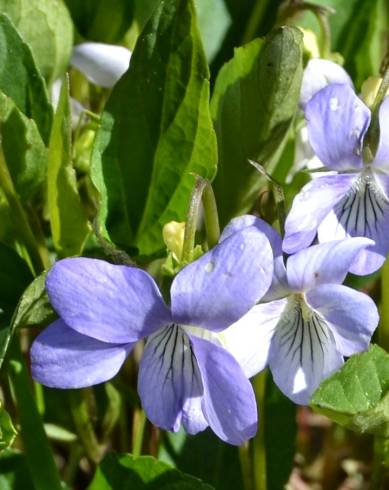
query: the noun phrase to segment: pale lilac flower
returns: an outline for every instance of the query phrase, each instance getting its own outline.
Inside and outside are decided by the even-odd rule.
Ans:
[[[275,382],[284,394],[296,403],[307,404],[311,395],[321,382],[343,364],[344,357],[367,349],[373,332],[378,323],[378,313],[374,302],[366,294],[354,290],[341,284],[355,258],[362,249],[371,244],[371,240],[364,238],[351,238],[312,246],[289,257],[284,267],[281,246],[281,237],[264,222],[251,215],[234,219],[224,232],[222,238],[248,225],[255,225],[267,234],[272,245],[275,258],[275,276],[269,293],[241,319],[220,334],[224,347],[230,351],[239,362],[248,377],[269,366]]]
[[[31,346],[32,376],[43,385],[61,388],[75,388],[88,386],[103,382],[115,376],[136,342],[144,337],[148,338],[139,369],[138,389],[144,410],[151,421],[164,429],[177,431],[182,424],[188,433],[195,434],[209,426],[222,439],[233,444],[240,444],[255,434],[257,425],[257,411],[253,390],[242,369],[232,355],[204,335],[204,331],[220,332],[239,319],[265,294],[271,283],[273,271],[273,254],[268,238],[255,227],[249,227],[234,234],[198,259],[181,270],[173,281],[170,292],[171,306],[167,307],[152,277],[143,270],[126,266],[113,265],[101,260],[85,258],[71,258],[58,261],[48,274],[46,285],[50,300],[60,318],[40,334]]]
[[[131,56],[131,52],[127,48],[120,46],[108,44],[91,42],[85,42],[75,46],[73,52],[71,60],[71,64],[85,75],[88,80],[97,85],[108,88],[113,87],[116,83],[127,70],[129,66]]]
[[[350,269],[353,273],[362,275],[374,272],[382,265],[389,250],[389,234],[387,230],[389,223],[389,97],[385,98],[379,110],[380,138],[377,152],[373,161],[364,165],[362,157],[363,139],[370,122],[370,111],[347,84],[334,84],[326,87],[317,93],[308,103],[305,110],[310,142],[315,152],[326,167],[334,171],[333,174],[320,177],[307,184],[295,198],[285,224],[285,238],[282,246],[286,253],[292,254],[310,245],[317,235],[320,243],[352,236],[364,236],[372,239],[376,243],[362,251]]]
[[[328,85],[334,83],[340,83],[347,84],[353,88],[352,80],[342,66],[329,60],[317,58],[309,60],[303,74],[302,84],[300,91],[300,106],[303,110],[309,101],[315,94]],[[295,142],[295,151],[294,162],[288,177],[287,182],[291,182],[294,175],[305,168],[309,170],[320,170],[324,167],[322,162],[315,153],[310,143],[306,124],[303,124],[297,131]]]

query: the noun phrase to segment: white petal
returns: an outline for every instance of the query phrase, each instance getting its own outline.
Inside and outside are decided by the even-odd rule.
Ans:
[[[284,309],[287,303],[287,299],[282,299],[254,306],[251,310],[238,321],[219,334],[221,338],[223,347],[229,351],[235,358],[241,366],[246,376],[251,377],[264,369],[267,363],[270,344],[275,328]]]
[[[288,305],[281,317],[271,342],[269,357],[269,365],[275,382],[283,393],[296,403],[304,405],[308,403],[313,391],[319,386],[320,382],[341,366],[343,362],[343,357],[337,350],[334,336],[323,318],[303,301],[295,297],[291,297]]]
[[[127,70],[129,66],[131,56],[131,52],[127,49],[121,46],[99,43],[87,42],[75,46],[71,60],[71,64],[84,74],[88,80],[97,85],[109,88],[115,84]]]

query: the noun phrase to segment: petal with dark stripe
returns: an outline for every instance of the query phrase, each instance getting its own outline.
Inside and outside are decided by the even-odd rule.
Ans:
[[[200,372],[189,338],[180,326],[173,324],[158,331],[148,339],[140,365],[138,381],[138,391],[147,417],[156,425],[164,429],[177,432],[182,424],[189,433],[194,434],[206,428],[208,424],[205,420],[202,411],[201,404],[203,393],[203,386]]]
[[[284,311],[277,326],[271,343],[269,355],[269,365],[275,382],[284,394],[296,403],[304,405],[308,403],[310,397],[321,381],[342,365],[343,361],[342,355],[337,351],[334,337],[323,317],[308,307],[303,298],[296,295],[290,298],[288,307]]]
[[[382,265],[389,250],[389,236],[387,229],[389,222],[389,176],[379,175],[375,172],[367,168],[354,183],[350,189],[321,224],[318,230],[318,237],[320,242],[343,238],[349,236],[353,237],[362,236],[370,238],[376,243],[360,253],[350,270],[353,273],[362,275],[374,272]]]

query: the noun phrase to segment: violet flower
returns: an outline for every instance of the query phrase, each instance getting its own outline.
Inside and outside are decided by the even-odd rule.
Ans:
[[[309,60],[305,69],[304,68],[302,83],[300,91],[300,97],[299,106],[304,110],[306,105],[315,94],[328,85],[334,83],[340,83],[347,84],[353,87],[352,80],[342,66],[332,61],[318,58],[314,58]],[[317,170],[323,168],[323,164],[314,151],[309,141],[307,127],[305,121],[302,125],[298,124],[295,140],[295,150],[294,161],[287,178],[287,182],[290,183],[296,173],[306,168],[308,170]],[[312,178],[316,175],[312,173]]]
[[[305,186],[295,198],[290,212],[286,219],[283,249],[287,254],[292,254],[311,244],[317,234],[320,243],[352,236],[364,236],[372,239],[375,243],[363,250],[350,268],[351,272],[362,275],[374,272],[382,265],[389,250],[389,235],[386,230],[389,225],[389,97],[385,98],[379,110],[380,138],[377,151],[373,161],[368,164],[363,164],[362,153],[363,139],[370,122],[370,110],[355,94],[349,85],[341,84],[332,84],[319,91],[306,105],[305,112],[308,128],[309,140],[316,154],[328,169],[334,170],[333,174],[316,178]]]
[[[31,348],[32,376],[43,385],[61,388],[76,388],[90,386],[110,379],[116,374],[138,340],[148,336],[139,370],[138,389],[143,407],[149,419],[155,424],[167,430],[177,431],[182,424],[191,435],[203,430],[209,425],[220,438],[232,444],[240,444],[255,434],[257,425],[257,413],[255,397],[250,383],[235,358],[215,342],[205,339],[204,331],[217,332],[223,330],[244,315],[266,292],[272,280],[273,266],[272,249],[266,236],[253,226],[234,234],[178,273],[171,286],[171,307],[167,307],[152,277],[141,269],[119,265],[113,265],[101,260],[86,258],[69,258],[57,262],[48,274],[46,284],[50,300],[60,317],[37,337]]]
[[[285,395],[298,404],[307,404],[311,395],[321,382],[344,363],[344,357],[367,349],[373,332],[377,326],[379,317],[375,304],[369,296],[341,284],[356,256],[372,242],[366,238],[351,238],[312,246],[289,257],[284,267],[280,236],[265,222],[252,216],[246,216],[233,220],[223,233],[222,239],[248,225],[254,225],[267,234],[272,245],[275,258],[275,276],[269,292],[262,300],[267,302],[254,306],[246,315],[220,334],[224,347],[232,353],[250,377],[269,365],[274,381]]]
[[[126,48],[122,46],[93,42],[85,42],[74,46],[70,64],[84,74],[87,79],[94,84],[111,89],[128,69],[132,53]]]

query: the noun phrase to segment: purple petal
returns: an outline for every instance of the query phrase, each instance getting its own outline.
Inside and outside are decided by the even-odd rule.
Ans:
[[[222,330],[236,321],[244,314],[265,294],[271,283],[273,271],[273,255],[269,241],[263,233],[251,226],[231,235],[220,243],[210,251],[180,271],[174,280],[171,289],[172,314],[175,322],[181,324],[199,326],[217,331]]]
[[[380,107],[379,112],[379,125],[380,135],[378,148],[374,160],[373,165],[377,167],[381,167],[387,171],[389,170],[389,96],[386,96]]]
[[[301,306],[292,300],[283,313],[271,343],[269,355],[269,365],[275,382],[283,393],[296,403],[303,405],[308,404],[310,396],[319,385],[321,381],[330,375],[343,364],[343,357],[338,351],[332,331],[328,327],[323,319],[313,312],[307,310],[307,305],[303,311]]]
[[[262,299],[262,301],[271,301],[275,299],[281,298],[287,294],[287,290],[286,271],[282,254],[282,240],[280,234],[271,226],[265,221],[250,214],[246,214],[237,218],[232,219],[228,225],[224,229],[219,241],[222,241],[238,231],[249,226],[254,226],[260,231],[265,234],[269,241],[273,251],[274,261],[274,266],[273,279],[270,288]]]
[[[331,84],[321,90],[308,102],[305,111],[310,142],[315,152],[322,162],[329,168],[340,171],[361,168],[363,164],[361,155],[362,141],[370,122],[370,111],[365,105],[355,94],[352,88],[346,84]]]
[[[372,239],[376,242],[360,253],[353,263],[350,272],[361,275],[370,274],[381,267],[389,251],[389,236],[387,229],[389,222],[389,177],[375,172],[367,168],[361,174],[350,190],[338,203],[318,227],[318,238],[320,242],[326,242],[330,240],[362,236]]]
[[[353,85],[351,79],[343,67],[329,60],[316,58],[309,61],[304,71],[300,95],[300,104],[303,109],[310,99],[323,88],[328,85],[333,83],[348,84],[351,88]]]
[[[362,238],[351,238],[312,246],[288,258],[287,265],[287,275],[290,288],[297,292],[302,292],[322,284],[339,284],[343,282],[350,268],[360,251],[373,243],[370,239]]]
[[[113,265],[101,260],[85,258],[71,258],[58,261],[49,272],[46,281],[46,285],[51,303],[57,312],[67,325],[80,333],[105,342],[119,343],[134,342],[158,329],[165,324],[170,323],[170,314],[154,281],[150,275],[141,269],[119,265]]]
[[[203,394],[203,387],[200,372],[187,335],[180,327],[173,325],[157,332],[149,338],[141,360],[138,379],[138,391],[147,417],[156,425],[166,430],[178,431],[182,423],[189,434],[194,434],[206,428],[208,424],[204,418],[201,405]]]
[[[75,46],[73,52],[71,60],[71,64],[84,74],[89,81],[100,86],[109,88],[114,86],[115,84],[128,69],[131,56],[131,52],[128,49],[121,46],[101,43],[87,42]]]
[[[44,330],[34,341],[30,350],[32,377],[37,381],[46,386],[58,388],[79,388],[86,387],[101,383],[114,377],[121,367],[134,344],[115,344],[105,343],[78,333],[67,325],[61,320],[57,320]]]
[[[357,178],[356,174],[343,174],[341,175],[330,175],[316,178],[304,186],[300,192],[293,200],[292,208],[286,219],[285,226],[285,237],[283,243],[283,249],[286,253],[291,254],[295,253],[311,244],[315,237],[320,224],[332,209],[342,198],[349,190]]]
[[[254,393],[251,385],[236,360],[224,349],[203,339],[191,336],[192,345],[202,377],[204,389],[204,394],[202,403],[204,416],[212,429],[220,439],[234,445],[240,445],[255,435],[257,428],[257,408]]]
[[[263,220],[252,215],[244,215],[239,217],[232,219],[222,232],[220,239],[222,241],[238,231],[250,226],[254,226],[260,231],[264,233],[270,242],[273,251],[274,261],[274,268],[272,284],[262,300],[263,301],[271,301],[282,297],[286,295],[288,291],[287,288],[286,271],[282,251],[282,240],[280,234],[271,226]]]
[[[263,304],[256,305],[245,315],[241,319],[219,334],[222,338],[224,348],[230,352],[238,362],[248,379],[264,369],[268,361],[268,357],[271,340],[275,330],[276,326],[287,303],[287,299],[283,299]]]
[[[345,356],[350,356],[355,353],[367,350],[373,333],[378,324],[379,316],[376,305],[372,299],[365,294],[354,290],[345,286],[332,284],[333,285],[322,285],[308,292],[306,296],[308,303],[323,316],[334,336],[337,346],[338,351]]]
[[[263,220],[253,215],[243,215],[236,218],[232,219],[229,223],[224,229],[220,237],[219,243],[221,242],[235,233],[251,226],[255,226],[258,230],[265,234],[271,245],[273,252],[274,256],[282,255],[282,240],[280,235],[273,227]]]

